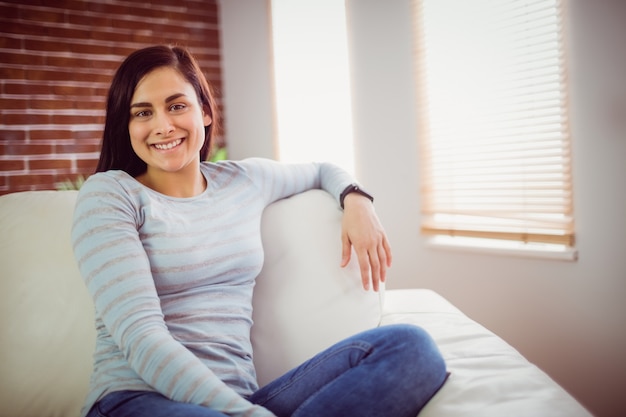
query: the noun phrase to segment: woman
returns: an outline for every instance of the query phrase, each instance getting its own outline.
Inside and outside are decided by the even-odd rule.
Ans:
[[[156,46],[131,53],[116,72],[109,92],[102,150],[96,173],[81,188],[75,210],[72,237],[77,262],[95,304],[98,335],[90,390],[82,416],[351,416],[414,416],[445,380],[445,366],[434,343],[423,330],[408,326],[388,326],[357,335],[340,343],[260,390],[255,379],[250,338],[252,289],[263,262],[260,231],[262,209],[274,201],[313,188],[322,188],[337,198],[343,208],[343,265],[347,265],[353,248],[360,264],[364,288],[378,290],[392,259],[387,239],[374,211],[371,198],[354,186],[349,174],[331,164],[284,164],[262,159],[216,163],[205,162],[217,127],[216,105],[208,84],[195,61],[185,49]]]

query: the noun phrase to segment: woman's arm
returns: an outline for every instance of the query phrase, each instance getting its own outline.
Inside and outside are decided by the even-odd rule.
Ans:
[[[376,292],[380,287],[380,283],[385,281],[387,268],[391,266],[392,257],[391,250],[386,234],[375,212],[372,202],[367,198],[357,193],[348,193],[343,200],[344,213],[342,223],[342,267],[347,265],[351,257],[351,249],[354,248],[359,264],[364,289],[373,288]],[[331,194],[339,203],[341,194],[346,188],[355,182],[353,177],[343,169],[333,164],[324,163],[287,164],[263,159],[251,159],[242,162],[252,180],[261,189],[267,204],[279,199],[314,188],[322,188]]]

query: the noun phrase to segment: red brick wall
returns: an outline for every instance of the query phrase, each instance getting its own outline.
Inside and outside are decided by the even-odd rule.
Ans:
[[[114,71],[128,53],[144,46],[161,43],[187,46],[196,57],[219,96],[221,89],[221,62],[217,0],[160,0],[142,1],[114,0],[103,2],[96,0],[23,0],[0,2],[0,194],[28,190],[55,189],[58,183],[91,174],[96,165],[103,126],[106,95]]]

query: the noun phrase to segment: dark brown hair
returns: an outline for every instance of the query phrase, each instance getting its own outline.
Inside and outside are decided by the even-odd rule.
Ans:
[[[135,177],[145,172],[147,168],[146,163],[138,157],[132,148],[129,134],[130,106],[137,85],[141,79],[154,70],[161,67],[170,67],[175,69],[193,86],[203,110],[211,117],[212,123],[205,128],[205,141],[200,151],[200,160],[206,160],[209,155],[213,136],[218,134],[219,124],[218,120],[217,107],[211,88],[193,56],[184,48],[159,45],[145,48],[131,53],[123,62],[115,73],[108,94],[105,123],[100,156],[97,167],[95,172],[100,172],[114,169],[122,170]]]

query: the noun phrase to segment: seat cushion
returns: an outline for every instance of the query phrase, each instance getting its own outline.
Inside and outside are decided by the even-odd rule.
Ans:
[[[570,417],[591,417],[590,413],[544,372],[526,359],[515,349],[495,334],[470,318],[438,293],[427,289],[397,289],[387,291],[381,325],[408,323],[423,327],[435,340],[446,362],[450,376],[442,388],[424,408],[418,417],[462,417],[473,416],[490,417],[513,416]]]

